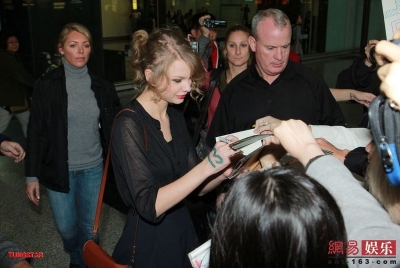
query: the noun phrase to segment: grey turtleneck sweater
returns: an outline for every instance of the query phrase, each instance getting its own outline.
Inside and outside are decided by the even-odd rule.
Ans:
[[[102,151],[99,128],[99,119],[100,113],[94,93],[91,89],[91,81],[86,64],[83,68],[78,68],[71,65],[63,58],[66,78],[66,86],[68,98],[68,106],[67,110],[68,118],[68,158],[70,171],[79,170],[95,167],[102,162]]]

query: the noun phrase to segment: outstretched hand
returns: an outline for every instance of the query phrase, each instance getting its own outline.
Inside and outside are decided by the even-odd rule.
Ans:
[[[268,131],[272,132],[275,136],[267,137],[264,141],[267,143],[281,144],[290,155],[296,158],[305,166],[310,160],[316,156],[324,154],[313,136],[309,126],[300,120],[292,120],[283,121],[270,117],[265,117],[260,121],[256,121],[257,128],[254,133],[264,133]]]
[[[356,90],[355,89],[352,95],[352,100],[353,100],[369,108],[370,103],[374,100],[376,96],[373,94],[368,92],[364,92]]]

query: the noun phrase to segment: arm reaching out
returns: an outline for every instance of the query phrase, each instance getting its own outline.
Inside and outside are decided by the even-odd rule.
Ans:
[[[346,101],[348,101],[352,100],[357,102],[367,107],[369,107],[369,105],[373,100],[376,96],[373,94],[368,92],[364,92],[353,89],[342,89],[330,88],[330,90],[332,94],[337,102]]]

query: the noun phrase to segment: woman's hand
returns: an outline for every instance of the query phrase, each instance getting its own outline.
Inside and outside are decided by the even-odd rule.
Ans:
[[[224,170],[224,176],[228,176],[232,170],[232,167],[227,168],[231,163],[231,158],[233,158],[235,154],[236,155],[240,154],[240,151],[236,151],[232,150],[229,144],[238,140],[238,138],[234,136],[230,135],[229,135],[225,137],[225,138],[230,141],[229,143],[218,141],[213,148],[210,153],[204,161],[207,161],[211,167],[213,169],[211,174],[214,174]]]
[[[256,134],[260,134],[271,133],[270,128],[265,127],[267,126],[267,125],[272,123],[279,124],[282,120],[275,118],[271,116],[267,116],[256,120],[254,127],[255,127],[254,133]]]
[[[0,153],[2,153],[4,155],[14,159],[15,163],[17,163],[23,160],[26,154],[24,150],[19,143],[14,142],[5,140],[7,141],[3,141],[0,145]]]
[[[350,99],[355,101],[367,107],[368,108],[370,104],[375,98],[376,97],[374,94],[366,92],[364,92],[356,90],[352,90],[352,91],[350,94]]]
[[[305,166],[309,160],[316,156],[324,154],[314,138],[310,129],[305,123],[299,120],[292,120],[284,121],[277,120],[270,122],[262,126],[265,130],[263,131],[270,131],[275,135],[265,139],[266,142],[270,142],[276,144],[281,144],[286,150],[290,155],[296,158]]]
[[[26,188],[26,193],[30,201],[34,203],[35,205],[39,205],[40,199],[40,191],[39,182],[29,182],[31,183],[27,183]]]
[[[330,154],[334,156],[338,159],[343,163],[347,154],[349,153],[349,150],[343,150],[339,149],[329,142],[323,138],[317,138],[316,140],[321,149],[323,150],[325,154]]]

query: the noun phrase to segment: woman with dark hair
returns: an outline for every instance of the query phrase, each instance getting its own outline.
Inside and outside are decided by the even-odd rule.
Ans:
[[[29,117],[28,90],[34,86],[36,80],[32,75],[27,72],[21,59],[18,55],[19,45],[19,41],[16,34],[12,31],[3,30],[0,35],[0,117],[0,133],[5,131],[13,115],[17,118],[21,125],[25,138],[26,136]]]
[[[340,210],[334,199],[320,183],[304,174],[285,168],[276,168],[258,172],[251,172],[236,180],[229,192],[220,211],[218,212],[212,237],[210,267],[304,267],[346,267],[345,263],[337,266],[328,263],[342,262],[341,258],[345,257],[345,253],[328,255],[331,241],[342,241],[346,246],[347,240],[345,226]]]
[[[359,267],[359,263],[353,257],[368,254],[368,247],[375,244],[379,247],[386,248],[393,258],[392,263],[400,262],[400,247],[394,245],[400,241],[400,227],[392,222],[389,215],[375,197],[365,190],[358,180],[354,178],[350,171],[344,166],[342,162],[331,155],[325,155],[308,126],[300,120],[292,120],[284,121],[268,116],[256,120],[256,129],[253,134],[269,132],[274,134],[263,140],[267,149],[269,144],[281,145],[292,156],[298,159],[305,168],[306,174],[322,185],[336,201],[344,220],[348,240],[351,244],[346,245],[345,241],[332,241],[333,243],[337,242],[344,250],[349,249],[347,259],[336,263],[340,266]],[[303,207],[307,210],[306,202],[295,199],[299,193],[296,192],[294,196],[289,196],[291,200],[280,215],[282,222],[286,222],[291,214],[293,207],[300,211]],[[332,267],[336,262],[332,261],[322,265],[315,265],[311,263],[291,264],[291,255],[282,251],[280,255],[270,256],[278,262],[283,255],[289,264],[275,267]],[[274,233],[264,233],[264,242],[270,244],[271,239],[277,243],[287,237],[288,233],[278,231]],[[378,267],[377,263],[372,260],[363,259],[362,267]],[[248,198],[255,204],[254,192],[247,191],[248,196],[242,198],[241,202],[246,202]],[[253,214],[255,206],[241,212],[244,219]],[[307,251],[307,261],[317,260],[321,257],[313,256],[313,250]],[[246,258],[249,253],[242,251],[236,251],[239,259]],[[318,223],[318,218],[312,217],[307,217],[307,214],[302,214],[305,220]],[[335,252],[339,249],[333,244],[325,254],[330,255],[332,248]],[[218,229],[226,228],[220,224],[215,224],[215,234],[219,233]],[[248,236],[261,235],[253,229],[248,232]],[[231,231],[230,236],[243,236],[240,232],[232,233]],[[322,238],[326,237],[324,233],[318,233],[316,228],[316,235]],[[266,201],[271,200],[265,193],[261,198]],[[261,267],[259,266],[243,266],[236,265],[232,267]],[[381,249],[377,254],[386,255]],[[278,192],[272,197],[278,199]],[[236,210],[236,206],[229,209]],[[225,260],[225,256],[218,255]],[[242,248],[248,248],[244,244]],[[297,217],[292,220],[298,221]],[[329,215],[331,219],[334,215]],[[286,248],[289,253],[290,248]],[[318,209],[322,209],[321,205]],[[314,247],[310,244],[310,248]]]
[[[214,79],[218,80],[215,84],[217,88],[213,92],[207,108],[207,119],[204,125],[197,125],[203,129],[200,132],[201,139],[197,148],[197,151],[200,158],[204,158],[210,149],[206,144],[205,140],[207,135],[208,128],[210,127],[215,111],[217,107],[223,91],[229,82],[234,79],[237,75],[246,70],[248,66],[252,64],[253,58],[253,53],[250,48],[248,41],[250,35],[250,31],[246,26],[235,24],[228,29],[225,38],[225,44],[222,52],[225,63],[226,69],[218,72]],[[215,70],[212,70],[210,77],[212,80]]]

